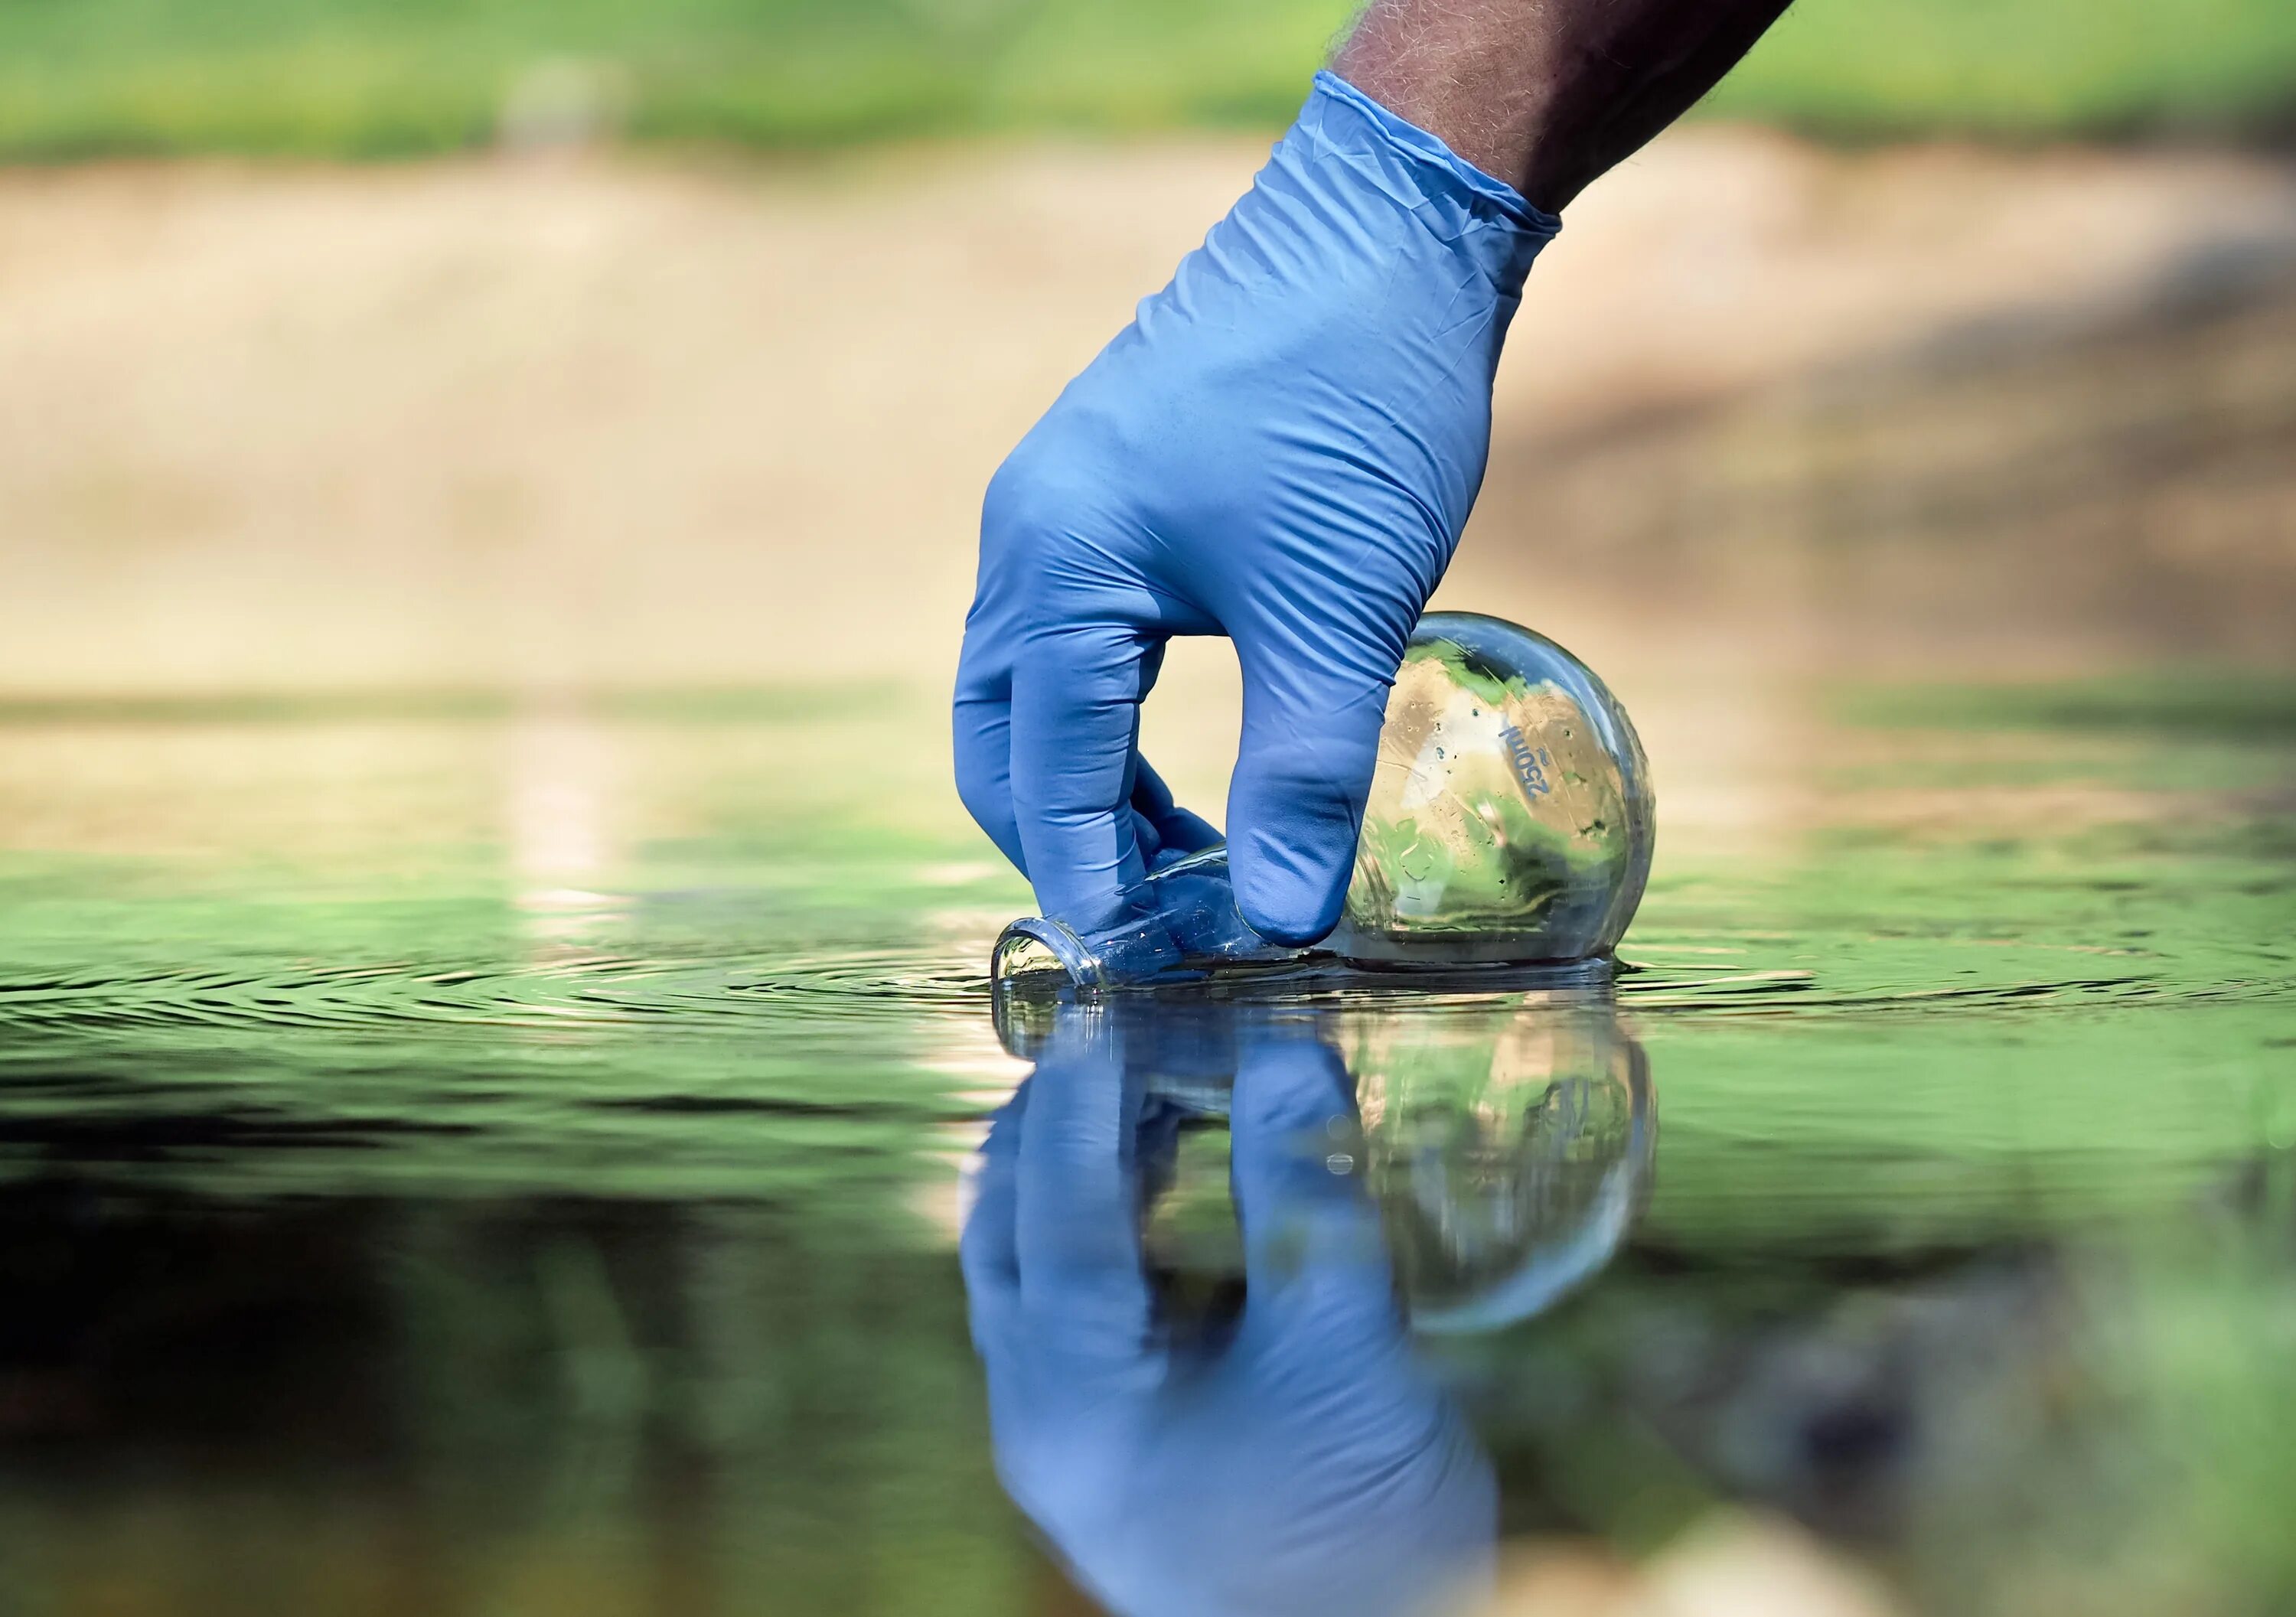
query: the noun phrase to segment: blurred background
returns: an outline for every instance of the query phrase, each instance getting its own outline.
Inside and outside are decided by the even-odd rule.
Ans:
[[[998,1496],[954,1255],[962,1163],[1026,1068],[990,1027],[979,975],[996,927],[1030,902],[955,800],[945,726],[983,485],[1008,447],[1244,188],[1349,15],[1313,0],[0,0],[0,1613],[1081,1613],[1087,1583]],[[2296,6],[2265,0],[1803,0],[1693,117],[1585,195],[1535,270],[1500,373],[1489,480],[1440,603],[1524,620],[1585,655],[1633,710],[1657,770],[1660,856],[1619,1001],[1667,1120],[1642,1222],[1588,1293],[1468,1355],[1507,1541],[1491,1610],[1549,1613],[2280,1613],[2294,1608],[2296,963]],[[1184,800],[1218,817],[1237,713],[1225,646],[1176,647],[1145,735]],[[1433,1036],[1398,1010],[1381,1057]]]
[[[1318,0],[1234,5],[1083,0],[676,0],[664,5],[12,0],[0,13],[0,687],[16,698],[293,690],[652,687],[885,675],[930,688],[946,680],[967,591],[978,494],[1000,456],[1246,184],[1347,12]],[[2277,1],[1818,0],[1793,9],[1696,118],[1587,197],[1534,283],[1503,372],[1492,482],[1450,599],[1553,623],[1604,669],[1612,636],[1665,614],[1725,641],[1834,634],[1833,653],[2072,667],[2128,638],[2179,659],[2278,658],[2289,644],[2288,276],[2296,262],[2296,182],[2272,146],[2296,107],[2296,19]]]

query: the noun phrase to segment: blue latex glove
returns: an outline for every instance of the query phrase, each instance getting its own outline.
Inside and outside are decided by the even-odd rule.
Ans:
[[[1332,928],[1344,895],[1385,705],[1409,633],[1449,562],[1486,467],[1492,376],[1528,266],[1559,223],[1334,76],[1322,72],[1300,116],[1245,196],[1032,430],[992,480],[984,505],[980,574],[958,678],[954,725],[959,789],[974,817],[1032,880],[1043,912],[1088,935],[1125,923],[1120,893],[1162,857],[1203,846],[1218,833],[1173,800],[1136,751],[1138,711],[1170,636],[1227,634],[1244,677],[1243,731],[1228,811],[1237,905],[1254,929],[1282,943],[1314,942]]]
[[[1355,1179],[1326,1170],[1332,1122],[1353,1123],[1351,1085],[1336,1053],[1299,1020],[1201,1004],[1187,1007],[1062,1005],[1035,1074],[997,1119],[984,1149],[962,1251],[975,1342],[987,1373],[996,1460],[1008,1492],[1061,1551],[1080,1584],[1125,1617],[1403,1617],[1488,1577],[1496,1514],[1496,1481],[1457,1413],[1414,1358],[1396,1298],[1377,1214]],[[1245,1251],[1247,1302],[1230,1338],[1194,1340],[1160,1316],[1141,1249],[1141,1215],[1174,1134],[1174,1105],[1150,1088],[1202,1092],[1233,1074],[1232,1182]]]

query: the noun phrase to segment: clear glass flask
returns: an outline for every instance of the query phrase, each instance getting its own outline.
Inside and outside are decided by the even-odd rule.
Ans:
[[[1345,958],[1368,964],[1552,963],[1609,956],[1624,935],[1646,884],[1654,841],[1654,800],[1643,746],[1621,706],[1588,667],[1555,643],[1508,621],[1472,613],[1429,613],[1413,635],[1390,698],[1342,924],[1328,946]]]
[[[1622,937],[1644,891],[1654,841],[1654,800],[1643,748],[1624,710],[1592,670],[1559,645],[1518,625],[1479,614],[1443,612],[1424,616],[1409,643],[1388,704],[1342,922],[1321,950],[1370,968],[1574,962],[1609,956]],[[1032,917],[1008,925],[993,951],[991,981],[1016,986],[1029,980],[1102,989],[1187,980],[1230,970],[1297,963],[1318,953],[1272,943],[1253,932],[1236,910],[1224,845],[1176,861],[1123,895],[1124,925],[1087,938],[1054,919]]]

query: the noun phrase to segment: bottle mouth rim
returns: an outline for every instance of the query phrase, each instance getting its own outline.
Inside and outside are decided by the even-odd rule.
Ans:
[[[1008,923],[999,934],[991,950],[989,981],[992,994],[1012,993],[1032,979],[1051,976],[1042,969],[1022,969],[1032,944],[1051,956],[1054,963],[1066,974],[1066,987],[1095,988],[1107,986],[1107,977],[1101,960],[1070,927],[1060,922],[1041,916],[1024,916]]]

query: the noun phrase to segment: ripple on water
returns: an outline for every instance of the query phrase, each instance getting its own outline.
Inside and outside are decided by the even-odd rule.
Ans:
[[[899,1024],[982,1014],[988,1003],[984,966],[972,955],[938,945],[677,958],[594,956],[511,964],[373,963],[253,971],[242,965],[127,973],[62,973],[0,981],[0,1026],[27,1030],[118,1032],[197,1026],[223,1030],[363,1032],[418,1027],[430,1032],[520,1029],[558,1031]],[[2028,975],[1977,949],[1941,946],[1925,981],[1894,981],[1853,959],[1835,968],[1630,963],[1617,976],[1621,1006],[1641,1014],[1792,1017],[1990,1014],[2267,998],[2296,993],[2285,976],[2194,979],[2154,958],[2131,958],[2126,970]],[[1259,999],[1403,1009],[1481,1005],[1560,983],[1554,973],[1493,968],[1440,973],[1365,973],[1325,964],[1267,974],[1215,990]]]
[[[483,966],[398,963],[253,972],[242,968],[193,969],[124,974],[91,973],[0,981],[0,1026],[48,1030],[122,1031],[188,1026],[260,1030],[359,1031],[418,1026],[429,1030],[515,1029],[612,1030],[672,1022],[685,1026],[803,1021],[899,1022],[977,1006],[985,998],[985,975],[975,964],[926,949],[879,948],[780,956],[754,955],[676,960],[603,956]]]

